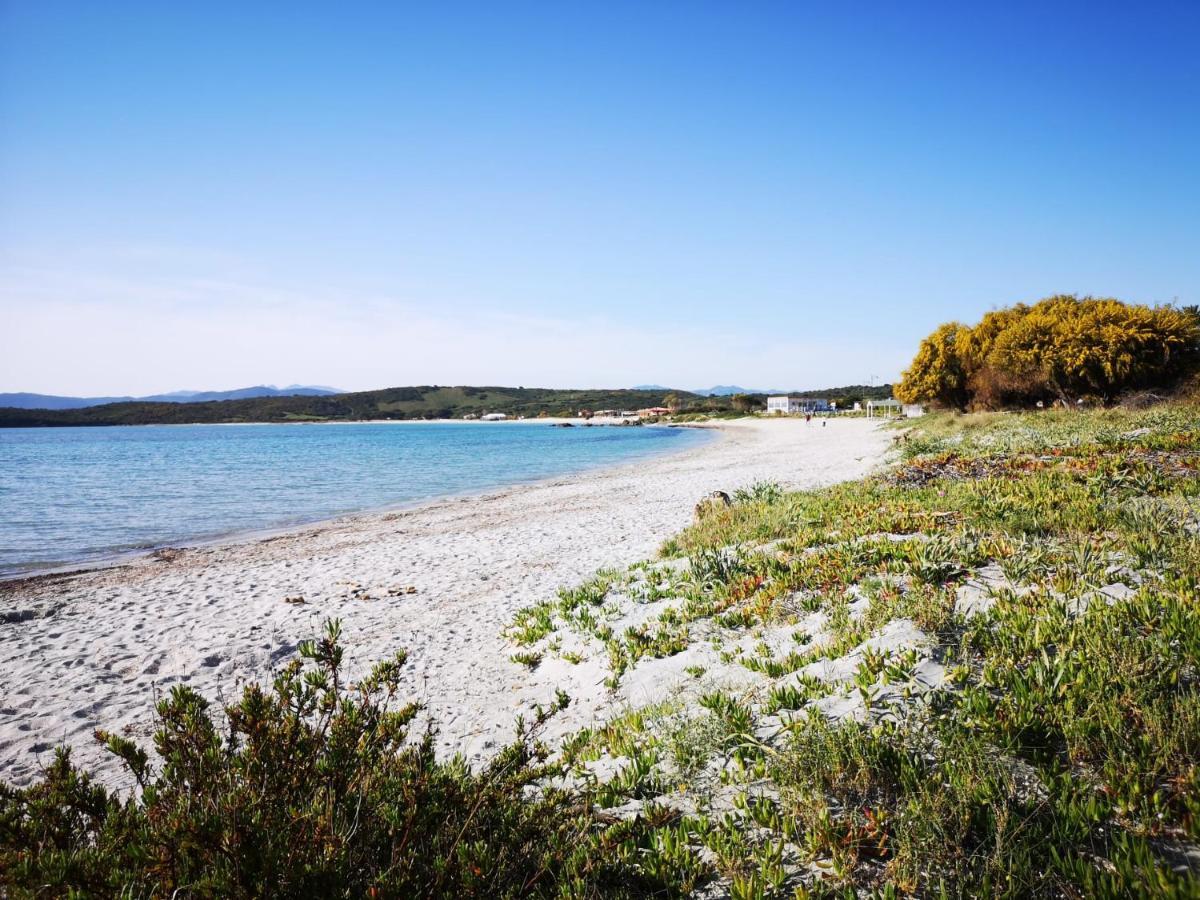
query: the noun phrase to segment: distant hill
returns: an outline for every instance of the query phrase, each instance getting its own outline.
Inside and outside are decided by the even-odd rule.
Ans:
[[[355,421],[383,419],[461,418],[465,414],[504,413],[512,416],[577,415],[580,410],[622,409],[629,410],[665,405],[666,396],[673,393],[685,412],[751,411],[766,406],[763,393],[751,394],[749,403],[732,403],[728,396],[707,396],[677,389],[563,389],[457,386],[414,386],[353,393],[328,393],[326,388],[264,388],[269,394],[218,400],[207,400],[202,393],[171,400],[138,399],[76,408],[14,407],[0,408],[0,427],[30,427],[53,426],[323,421]],[[857,400],[890,398],[892,385],[852,386],[791,393],[802,396],[836,400],[840,405]],[[300,389],[315,392],[301,395]]]
[[[780,392],[803,398],[816,398],[836,400],[842,399],[869,400],[879,400],[891,398],[893,394],[893,385],[888,383],[880,385],[853,385],[801,391]]]
[[[263,385],[226,391],[180,391],[167,394],[153,395],[133,399],[151,402],[202,402],[284,396],[327,396],[340,394],[344,392],[334,388],[319,386],[292,385],[282,388]]]
[[[654,390],[666,392],[673,391],[680,393],[689,393],[704,397],[713,396],[723,397],[738,394],[760,394],[773,393],[775,392],[763,389],[751,389],[733,385],[719,385],[709,388],[682,391],[660,385],[648,384],[635,386],[633,390]]]
[[[626,390],[564,390],[539,388],[414,386],[353,393],[321,395],[273,395],[215,401],[189,399],[184,402],[127,401],[72,409],[0,408],[0,427],[36,427],[40,426],[323,421],[347,421],[381,419],[458,418],[469,413],[504,413],[515,416],[576,415],[580,409],[633,409],[662,405],[667,393],[674,393],[685,402],[700,405],[718,403],[687,392]]]
[[[342,393],[338,389],[316,386],[291,385],[284,388],[262,385],[226,391],[182,391],[139,397],[93,397],[89,398],[48,395],[32,393],[0,393],[0,407],[27,409],[59,410],[76,409],[118,403],[143,402],[171,402],[190,403],[263,397],[298,396],[324,396]]]
[[[794,396],[820,398],[859,397],[866,399],[885,399],[892,396],[892,384],[872,385],[855,385],[798,391],[794,390],[750,388],[733,385],[717,385],[710,388],[698,389],[688,392],[704,397],[726,397],[739,394],[757,396],[790,394]],[[639,385],[634,390],[653,390],[670,391],[671,389],[657,385]]]

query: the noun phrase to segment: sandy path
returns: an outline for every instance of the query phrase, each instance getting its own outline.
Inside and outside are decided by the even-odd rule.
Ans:
[[[97,726],[145,737],[151,733],[153,698],[181,681],[214,698],[231,698],[246,679],[263,679],[329,616],[342,619],[353,673],[403,647],[409,650],[406,683],[440,723],[439,744],[477,758],[511,735],[514,717],[562,686],[575,700],[559,728],[584,725],[610,702],[594,667],[546,665],[531,673],[508,659],[513,649],[500,634],[516,609],[585,579],[601,566],[624,565],[653,555],[661,542],[689,522],[696,500],[712,489],[732,489],[764,479],[806,488],[861,476],[880,462],[890,438],[866,420],[835,420],[826,427],[795,420],[741,420],[721,424],[721,438],[703,447],[654,460],[394,513],[360,515],[270,538],[188,550],[169,560],[146,557],[119,568],[0,586],[0,779],[25,784],[50,758],[53,746],[65,741],[112,784],[125,781],[90,736]],[[387,596],[388,588],[410,586],[418,593]],[[307,602],[288,605],[284,597],[300,594]],[[356,585],[376,599],[355,598]]]

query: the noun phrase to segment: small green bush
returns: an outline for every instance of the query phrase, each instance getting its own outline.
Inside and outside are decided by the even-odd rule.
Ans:
[[[782,498],[784,494],[782,487],[777,483],[765,481],[759,481],[745,488],[739,488],[734,492],[733,499],[736,503],[746,503],[759,502],[767,504],[776,502]]]
[[[408,731],[418,705],[395,705],[403,654],[380,665],[354,687],[343,684],[338,624],[330,623],[324,638],[301,645],[301,658],[282,670],[270,691],[254,684],[228,709],[224,734],[205,699],[182,685],[158,705],[159,725],[154,741],[162,765],[153,767],[148,753],[122,736],[98,734],[135,777],[140,789],[128,800],[106,789],[72,764],[68,750],[60,750],[40,782],[23,790],[0,785],[0,896],[359,897],[486,897],[646,895],[670,886],[647,878],[630,863],[640,837],[636,823],[614,836],[593,815],[589,796],[543,787],[553,770],[532,733],[549,712],[520,729],[520,737],[476,773],[460,757],[440,762],[435,756],[431,730],[412,742]]]

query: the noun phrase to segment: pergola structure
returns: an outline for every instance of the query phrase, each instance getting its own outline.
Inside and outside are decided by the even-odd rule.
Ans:
[[[883,400],[870,400],[866,402],[867,415],[869,419],[877,416],[886,417],[899,416],[902,411],[902,404],[894,398],[890,398]]]

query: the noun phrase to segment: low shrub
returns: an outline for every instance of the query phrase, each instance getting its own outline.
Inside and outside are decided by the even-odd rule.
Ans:
[[[204,697],[181,685],[158,705],[159,725],[154,742],[161,764],[126,737],[97,733],[138,781],[135,795],[125,800],[76,768],[63,748],[39,782],[27,788],[0,787],[0,896],[358,897],[487,897],[644,895],[672,887],[643,874],[634,864],[638,843],[648,839],[634,822],[615,834],[594,817],[589,796],[543,786],[555,771],[534,735],[550,709],[521,727],[519,738],[476,772],[459,757],[440,762],[435,756],[432,731],[408,740],[417,704],[395,704],[403,655],[381,664],[355,686],[344,685],[338,625],[330,622],[323,638],[302,644],[299,659],[283,669],[270,690],[253,684],[227,709],[223,728]]]

